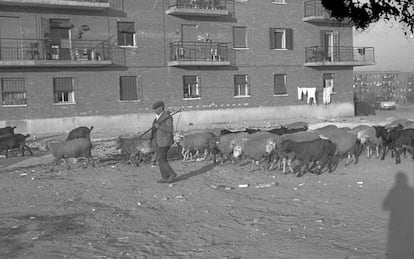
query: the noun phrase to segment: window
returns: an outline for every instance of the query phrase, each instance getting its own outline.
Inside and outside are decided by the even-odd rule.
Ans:
[[[183,76],[183,90],[184,98],[200,98],[201,96],[200,81],[200,77],[195,75],[190,75],[192,76]]]
[[[246,27],[233,27],[233,47],[236,48],[247,48],[247,42]]]
[[[121,76],[120,79],[120,100],[123,101],[127,101],[138,100],[141,96],[142,98],[142,88],[141,77],[133,76]]]
[[[53,83],[54,99],[54,103],[73,103],[75,102],[74,98],[73,83],[74,79],[71,77],[63,77],[61,78],[53,78]]]
[[[246,97],[250,96],[250,92],[248,79],[248,75],[235,75],[234,78],[234,96],[237,97]]]
[[[286,4],[286,1],[284,0],[272,0],[272,3],[279,4]]]
[[[274,95],[286,95],[287,93],[286,87],[287,83],[287,75],[285,74],[274,74]]]
[[[133,22],[118,22],[118,46],[135,46],[135,23]]]
[[[26,93],[25,88],[25,82],[23,78],[2,78],[1,81],[2,101],[2,105],[26,105],[27,103]]]
[[[270,28],[270,48],[273,49],[285,49],[292,50],[293,48],[293,31],[292,29],[274,28]]]

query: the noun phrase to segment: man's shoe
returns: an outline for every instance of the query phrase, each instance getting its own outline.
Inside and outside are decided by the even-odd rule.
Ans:
[[[168,183],[172,183],[176,177],[178,175],[174,174],[172,176],[171,174],[168,178]]]
[[[169,179],[170,178],[166,179],[161,179],[156,182],[158,183],[167,183]]]

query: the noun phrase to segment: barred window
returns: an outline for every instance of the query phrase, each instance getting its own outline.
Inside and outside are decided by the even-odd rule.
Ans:
[[[2,101],[2,105],[26,105],[27,103],[26,93],[25,86],[25,82],[24,78],[2,78],[1,81]]]
[[[192,75],[190,76],[183,76],[183,94],[184,94],[183,98],[200,98],[201,96],[201,90],[200,81],[200,77],[196,75]]]
[[[248,79],[248,75],[234,75],[234,96],[237,97],[243,97],[250,96],[250,89]]]
[[[53,78],[53,83],[54,99],[54,103],[75,103],[74,97],[74,93],[73,89],[74,79],[71,77],[63,77],[61,78]]]
[[[143,97],[142,96],[142,88],[141,77],[133,76],[121,76],[120,79],[120,100],[123,101],[129,101],[138,100]]]
[[[287,78],[286,74],[274,74],[274,95],[283,95],[287,94],[286,86],[287,82]]]

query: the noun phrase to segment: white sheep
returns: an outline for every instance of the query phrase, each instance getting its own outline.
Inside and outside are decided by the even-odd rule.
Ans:
[[[182,148],[183,162],[190,161],[197,158],[200,151],[204,151],[204,157],[200,160],[205,160],[210,153],[211,143],[213,143],[217,137],[214,133],[207,131],[200,131],[202,132],[197,132],[185,134],[178,132],[174,135],[174,142]],[[192,154],[193,150],[196,152],[194,156]]]
[[[255,164],[258,164],[264,160],[268,154],[266,151],[266,146],[268,139],[273,138],[278,136],[272,133],[264,132],[258,132],[251,135],[245,141],[244,139],[235,145],[233,149],[233,157],[236,158],[240,157],[241,154],[244,154],[247,158],[251,159],[251,167],[250,171],[254,171]]]
[[[91,152],[92,145],[90,140],[86,138],[78,138],[72,140],[56,142],[47,142],[47,149],[51,152],[55,159],[55,165],[58,165],[60,163],[60,159],[64,159],[67,165],[67,169],[71,168],[67,160],[69,158],[76,158],[83,157],[88,159],[87,167],[90,161],[93,167],[95,166],[93,158]]]

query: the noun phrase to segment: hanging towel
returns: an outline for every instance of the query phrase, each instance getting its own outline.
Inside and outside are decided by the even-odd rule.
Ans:
[[[302,89],[301,87],[297,87],[298,93],[298,100],[302,100],[302,92],[303,94]]]
[[[326,104],[330,104],[331,100],[331,95],[333,91],[333,87],[326,87],[324,88],[323,89],[323,103]]]
[[[307,88],[307,94],[308,92],[307,98],[307,102],[308,104],[312,104],[311,101],[311,99],[314,101],[312,102],[316,104],[316,88],[314,87],[312,88]]]

